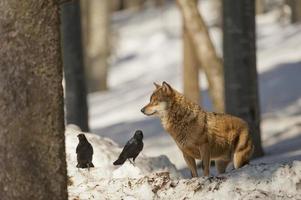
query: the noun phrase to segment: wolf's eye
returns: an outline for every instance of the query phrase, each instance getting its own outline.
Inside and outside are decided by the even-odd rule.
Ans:
[[[153,105],[157,105],[157,101],[153,98],[151,98],[150,103]]]
[[[150,102],[153,102],[154,101],[153,94],[150,98]]]

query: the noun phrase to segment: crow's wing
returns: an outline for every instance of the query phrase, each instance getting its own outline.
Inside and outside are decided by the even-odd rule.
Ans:
[[[81,146],[81,144],[79,143],[76,148],[76,153],[78,154],[80,150]]]
[[[144,145],[142,141],[137,141],[137,150],[133,155],[133,160],[135,161],[136,158],[142,150]]]
[[[138,147],[137,141],[133,138],[131,138],[126,144],[121,153],[119,157],[122,158],[129,158],[134,157],[132,156],[136,153],[135,152],[139,151],[137,147]]]
[[[84,142],[86,143],[81,143],[77,146],[76,151],[77,155],[79,159],[90,160],[92,160],[93,153],[93,149],[92,145],[88,142]]]
[[[144,143],[141,141],[138,146],[139,151],[141,152],[144,146]]]
[[[88,142],[90,151],[93,156],[93,154],[94,153],[92,145]]]

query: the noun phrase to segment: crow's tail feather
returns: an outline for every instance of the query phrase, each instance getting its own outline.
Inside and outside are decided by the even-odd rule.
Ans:
[[[115,165],[120,165],[125,164],[123,163],[127,160],[123,158],[119,158],[112,164]]]
[[[79,163],[75,166],[78,168],[87,168],[94,167],[93,163],[91,162],[87,163]]]
[[[93,167],[94,167],[94,165],[91,161],[89,164],[88,162],[88,168]]]

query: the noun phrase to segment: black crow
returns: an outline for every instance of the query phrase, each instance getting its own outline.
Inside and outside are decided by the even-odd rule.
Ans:
[[[143,140],[142,142],[143,137],[143,133],[141,130],[137,130],[134,135],[126,144],[118,158],[113,164],[116,165],[121,165],[128,159],[132,158],[134,163],[136,158],[142,150],[143,148]]]
[[[93,148],[91,144],[90,144],[84,134],[81,134],[77,135],[77,136],[79,140],[79,143],[76,149],[77,156],[77,160],[78,164],[75,166],[78,168],[87,168],[94,167],[93,162],[92,164]]]

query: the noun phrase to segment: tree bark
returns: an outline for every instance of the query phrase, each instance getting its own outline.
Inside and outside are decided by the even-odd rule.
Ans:
[[[260,126],[260,113],[258,91],[258,86],[256,66],[256,43],[255,20],[255,4],[253,0],[247,0],[243,1],[239,0],[225,0],[223,10],[224,22],[224,46],[223,50],[224,54],[225,94],[226,112],[242,118],[248,122],[255,147],[254,157],[258,157],[263,155],[263,150],[261,145]]]
[[[62,75],[62,68],[60,46],[59,15],[59,6],[57,0],[28,0],[24,1],[14,0],[1,0],[0,5],[0,27],[1,33],[0,42],[1,46],[0,51],[0,109],[1,113],[0,120],[0,198],[4,200],[43,200],[48,199],[67,200],[67,177],[65,153],[64,122]]]
[[[85,32],[87,35],[84,37],[86,38],[85,43],[86,48],[85,57],[85,66],[86,66],[88,90],[89,92],[93,92],[105,90],[109,87],[107,85],[108,63],[108,59],[110,54],[109,19],[110,21],[110,1],[104,0],[90,0],[82,3],[85,4],[87,17],[86,22],[87,23],[86,28],[88,28]]]
[[[128,9],[134,10],[138,10],[142,8],[143,1],[141,0],[124,0],[125,8]]]
[[[256,12],[256,14],[263,14],[265,11],[265,0],[256,0],[255,2],[256,8],[255,6]]]
[[[184,91],[184,95],[189,99],[199,104],[200,102],[200,93],[201,95],[199,84],[199,70],[194,48],[190,37],[186,29],[184,24],[183,27],[183,75]]]
[[[61,23],[62,38],[63,54],[63,58],[65,81],[65,88],[66,110],[66,116],[67,124],[71,123],[79,126],[83,131],[87,132],[89,131],[88,122],[88,108],[87,106],[85,77],[83,61],[82,42],[81,30],[80,9],[79,0],[74,0],[74,1],[66,3],[61,6],[61,17],[62,25]]]
[[[301,1],[299,0],[288,0],[288,3],[290,7],[292,12],[291,13],[291,23],[297,23],[301,21]]]
[[[88,17],[89,11],[89,1],[85,0],[80,0],[80,7],[81,23],[82,41],[83,48],[84,62],[84,66],[88,69],[86,65],[87,55],[86,57],[87,51],[86,53],[87,44],[89,43],[89,39],[88,35],[89,35],[88,33],[90,29],[89,16]],[[87,77],[87,72],[86,75]]]
[[[196,53],[198,61],[202,67],[205,73],[209,83],[209,93],[213,102],[214,110],[222,112],[224,109],[224,83],[223,76],[222,61],[217,55],[205,24],[197,8],[197,4],[195,1],[179,0],[177,1],[184,19],[184,23],[187,25],[187,30],[189,34],[192,39]]]

